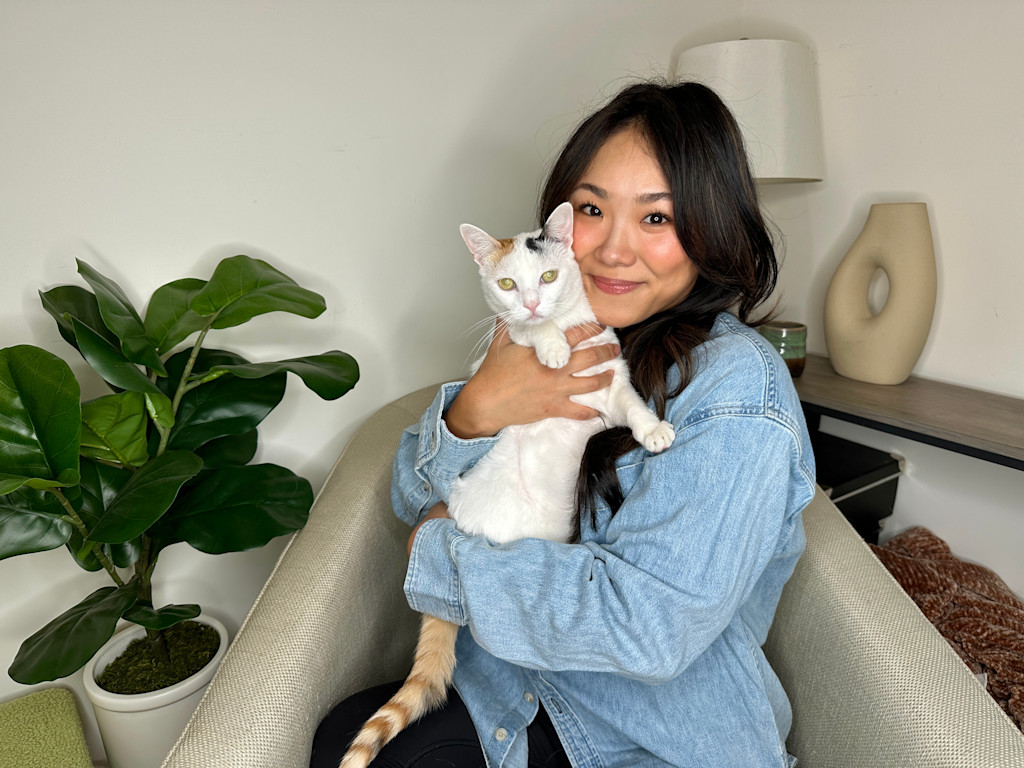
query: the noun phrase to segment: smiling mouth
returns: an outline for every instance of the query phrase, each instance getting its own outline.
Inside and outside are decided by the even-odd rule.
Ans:
[[[590,275],[591,279],[594,285],[601,291],[607,294],[616,295],[624,294],[632,291],[641,286],[643,284],[637,282],[618,280]]]

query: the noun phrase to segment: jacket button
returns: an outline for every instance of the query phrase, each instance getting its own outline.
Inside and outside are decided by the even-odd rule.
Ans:
[[[495,732],[495,736],[496,740],[500,742],[504,742],[508,737],[508,733],[506,729],[502,728],[498,728]]]
[[[533,703],[534,699],[534,695],[533,694],[529,692],[525,692],[524,694],[524,698],[527,703]]]

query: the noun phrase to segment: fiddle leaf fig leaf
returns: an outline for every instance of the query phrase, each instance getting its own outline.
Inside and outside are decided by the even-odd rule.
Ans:
[[[77,259],[78,271],[94,290],[97,299],[100,312],[105,324],[120,340],[121,350],[128,359],[155,371],[161,376],[166,374],[155,344],[148,337],[142,319],[127,296],[117,283],[98,272],[84,261]]]
[[[50,550],[59,547],[67,542],[72,532],[72,525],[67,521],[54,514],[41,514],[28,507],[22,491],[0,497],[0,560],[18,555]]]
[[[23,486],[37,489],[73,485],[78,483],[78,458],[81,423],[80,388],[70,368],[63,360],[44,350],[28,345],[0,349],[0,494],[7,494]]]
[[[237,435],[253,430],[282,400],[286,385],[286,373],[277,373],[255,381],[244,380],[233,376],[224,375],[187,392],[179,403],[174,426],[167,447],[193,451],[211,440],[228,435]],[[243,365],[249,363],[245,359],[232,353],[214,349],[203,350],[198,354],[193,370],[200,378],[214,366]],[[167,360],[168,378],[160,381],[161,386],[169,387],[179,379],[191,351],[183,350]]]
[[[323,296],[301,287],[289,277],[263,261],[243,255],[222,259],[207,284],[191,301],[191,310],[203,317],[214,316],[212,327],[218,329],[240,325],[258,315],[275,311],[283,311],[310,318],[318,317],[326,307]]]
[[[77,349],[78,344],[71,318],[76,318],[112,344],[118,345],[119,341],[116,335],[107,328],[100,313],[98,302],[95,295],[86,289],[75,285],[63,285],[39,294],[42,306],[56,321],[60,334],[66,341]]]
[[[190,307],[191,301],[207,285],[206,281],[194,278],[184,278],[164,285],[157,289],[152,296],[147,309],[144,323],[147,335],[155,344],[158,351],[162,354],[168,352],[195,332],[202,330],[209,323],[209,319],[197,315]]]
[[[78,513],[87,530],[93,530],[105,513],[107,507],[132,475],[131,471],[83,457],[81,464],[81,480],[79,488],[82,492]],[[137,538],[125,542],[103,545],[103,549],[117,567],[128,567],[137,561],[141,551],[141,541]],[[91,541],[85,541],[76,529],[67,545],[79,565],[87,570],[98,570],[102,565],[92,549],[96,544]]]
[[[183,484],[202,470],[202,460],[193,453],[186,451],[168,451],[162,455],[150,460],[132,475],[106,507],[89,536],[90,541],[114,544],[130,541],[148,530],[168,509]]]
[[[173,409],[170,399],[143,372],[138,366],[128,359],[113,345],[90,328],[76,319],[72,318],[74,328],[80,351],[93,369],[108,383],[120,389],[141,393],[146,396],[147,406],[156,421],[166,428],[174,422]]]
[[[163,630],[183,621],[195,618],[201,613],[200,605],[192,604],[184,604],[170,605],[157,609],[147,606],[137,604],[129,608],[123,616],[124,619],[151,630]]]
[[[194,451],[204,461],[204,469],[212,469],[227,466],[243,466],[252,460],[255,455],[258,444],[258,431],[254,429],[239,435],[229,435],[209,441]]]
[[[23,642],[8,672],[13,680],[28,686],[64,677],[78,671],[112,635],[119,619],[138,600],[138,582],[133,580],[123,587],[105,587],[97,590],[75,606],[56,618]]]
[[[238,377],[248,379],[256,379],[280,372],[290,372],[299,376],[308,387],[324,400],[333,400],[339,398],[353,388],[359,377],[358,365],[353,357],[343,352],[335,350],[319,355],[288,359],[283,361],[237,365],[224,365],[214,366],[213,371],[226,371]]]
[[[145,395],[137,392],[128,391],[106,396],[82,404],[82,426],[81,455],[135,467],[140,466],[148,460],[146,432],[147,418]]]
[[[275,537],[295,531],[305,524],[313,499],[313,492],[309,482],[282,467],[270,464],[228,467],[203,472],[154,530],[154,538],[163,546],[179,541],[186,541],[195,548],[211,554],[241,551],[263,546]]]

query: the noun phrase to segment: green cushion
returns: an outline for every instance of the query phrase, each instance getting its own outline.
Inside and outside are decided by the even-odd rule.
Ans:
[[[52,768],[57,765],[66,768],[93,768],[75,699],[71,691],[63,688],[51,688],[37,691],[0,704],[0,768],[12,767],[25,768]]]

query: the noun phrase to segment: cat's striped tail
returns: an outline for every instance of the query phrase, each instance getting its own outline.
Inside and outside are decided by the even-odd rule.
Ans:
[[[444,703],[455,665],[455,645],[458,626],[435,617],[423,614],[412,669],[402,686],[366,723],[356,736],[341,762],[338,768],[366,768],[383,747],[411,723],[417,720],[432,709]]]

